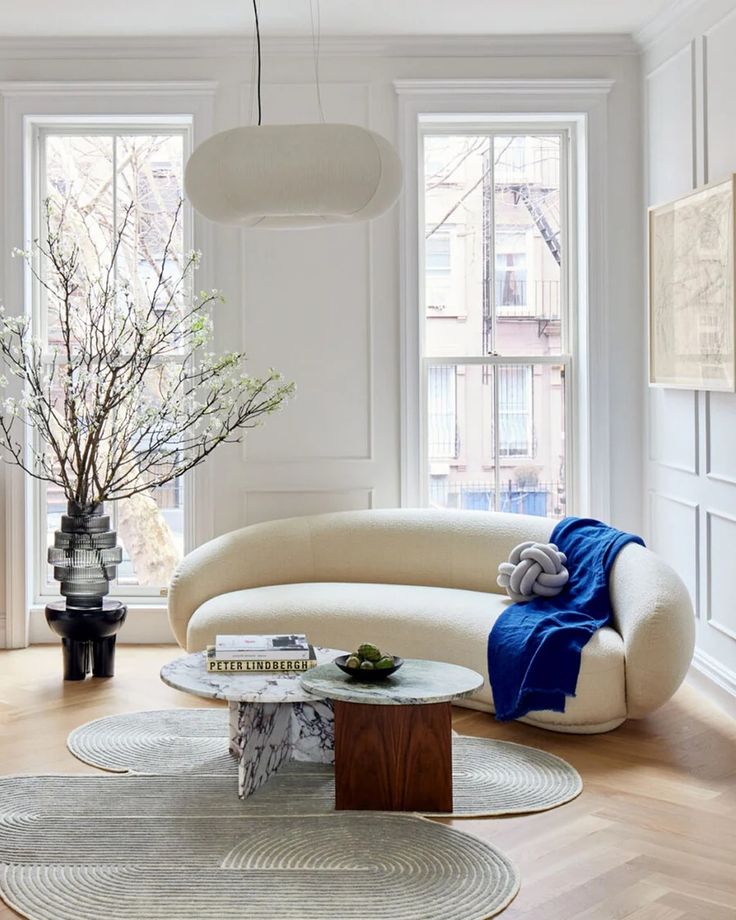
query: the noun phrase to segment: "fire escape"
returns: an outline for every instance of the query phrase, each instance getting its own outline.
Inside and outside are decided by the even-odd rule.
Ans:
[[[485,354],[492,354],[495,350],[493,339],[493,307],[492,286],[495,282],[495,269],[492,244],[494,200],[495,191],[489,151],[484,164],[483,193],[482,197],[483,271],[482,293],[483,297],[483,349]],[[544,242],[558,266],[561,264],[561,251],[559,230],[555,230],[551,224],[542,203],[551,189],[544,186],[525,183],[505,183],[503,188],[513,194],[515,204],[522,203],[528,211]],[[550,321],[550,317],[538,318],[538,335],[542,335]]]
[[[559,231],[554,231],[549,222],[538,199],[550,190],[543,188],[539,188],[540,194],[536,199],[532,189],[526,182],[525,184],[513,185],[509,187],[513,192],[517,203],[520,199],[528,210],[551,254],[559,266],[561,262]]]

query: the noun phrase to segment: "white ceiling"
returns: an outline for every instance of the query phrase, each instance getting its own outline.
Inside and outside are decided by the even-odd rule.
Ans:
[[[565,33],[634,33],[674,0],[320,0],[322,35],[477,35]],[[243,35],[252,32],[252,0],[74,0],[0,0],[0,36],[144,36]],[[259,0],[263,34],[274,36],[305,36],[310,34],[310,0]],[[319,0],[311,0],[315,8]]]

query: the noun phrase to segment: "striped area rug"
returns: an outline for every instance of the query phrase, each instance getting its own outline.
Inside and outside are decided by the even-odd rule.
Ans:
[[[72,753],[83,762],[112,772],[236,775],[236,761],[227,750],[227,710],[218,708],[145,711],[107,717],[82,725],[69,736],[68,745]],[[478,817],[542,811],[568,802],[582,791],[582,780],[577,771],[561,758],[538,749],[509,742],[455,735],[453,741],[454,817]],[[333,771],[331,766],[291,764],[281,770],[288,777],[298,777],[302,806],[315,812],[332,811],[334,806]],[[290,813],[294,805],[291,792],[281,796],[279,785],[269,793],[273,780],[263,789],[263,795],[280,799],[271,805]]]

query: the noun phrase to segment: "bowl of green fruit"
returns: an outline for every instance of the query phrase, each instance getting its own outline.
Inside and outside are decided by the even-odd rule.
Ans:
[[[337,657],[333,662],[345,673],[362,681],[376,681],[383,680],[397,671],[404,663],[401,657],[384,654],[374,643],[362,643],[355,652]]]

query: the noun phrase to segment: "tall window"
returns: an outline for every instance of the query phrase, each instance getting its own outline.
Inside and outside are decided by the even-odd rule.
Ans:
[[[434,506],[512,511],[562,517],[567,503],[567,458],[565,434],[572,426],[564,385],[571,361],[568,343],[568,145],[566,132],[521,125],[514,132],[459,128],[456,119],[451,126],[423,121],[424,184],[420,228],[423,232],[425,419],[425,493]],[[454,262],[446,298],[458,306],[451,316],[436,310],[436,278],[450,223],[453,237],[463,240],[463,263]]]
[[[189,122],[154,124],[128,123],[112,126],[108,120],[90,120],[83,123],[37,126],[34,137],[34,203],[36,234],[45,231],[45,202],[49,199],[63,216],[64,232],[72,234],[80,248],[80,255],[92,276],[110,259],[112,239],[127,207],[133,203],[132,218],[115,262],[115,277],[129,282],[134,290],[144,291],[157,282],[162,256],[183,192],[183,167],[189,144]],[[162,593],[184,549],[185,522],[184,483],[176,481],[145,495],[107,505],[125,553],[113,591],[122,596],[156,596]],[[58,591],[46,561],[46,551],[66,507],[65,497],[56,486],[36,483],[34,499],[36,510],[36,592],[39,597]],[[40,286],[34,293],[33,322],[42,340],[50,347],[59,342],[58,319]],[[185,253],[192,248],[190,220],[186,209],[182,209],[173,234],[169,255],[171,272],[183,267]],[[81,298],[77,309],[85,309]]]

